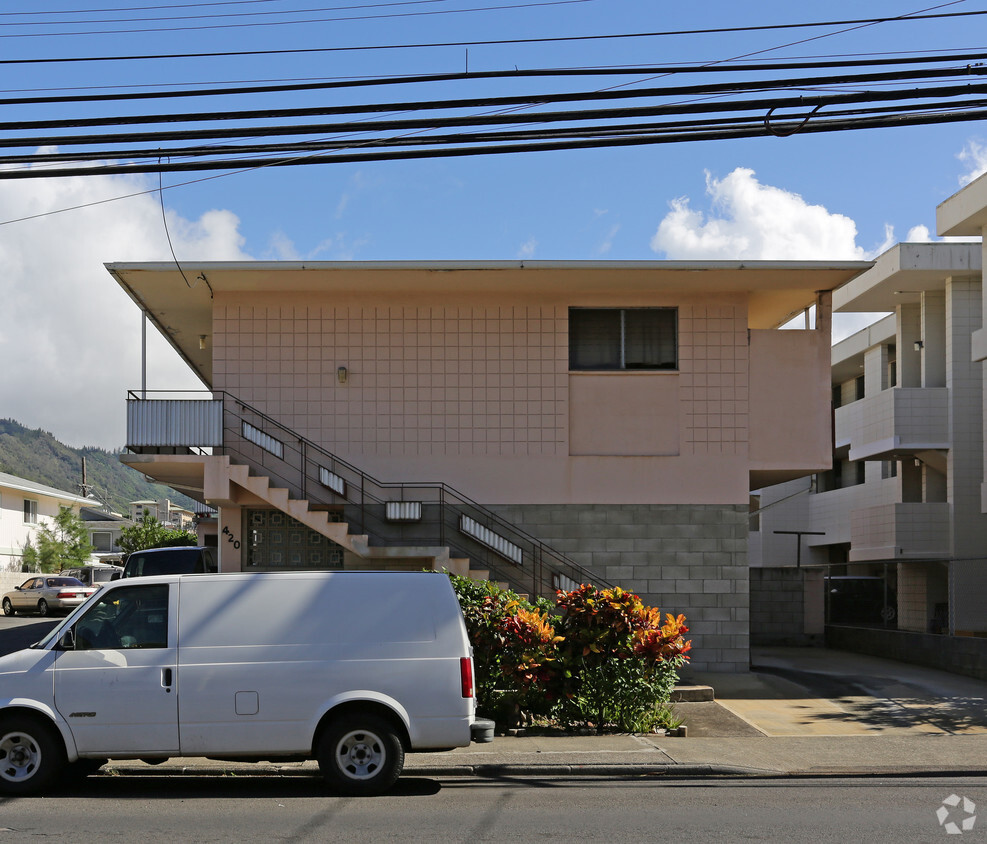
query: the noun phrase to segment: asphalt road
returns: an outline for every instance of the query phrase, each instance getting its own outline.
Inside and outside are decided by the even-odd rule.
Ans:
[[[688,780],[620,779],[506,779],[502,780],[402,778],[391,795],[366,799],[328,797],[319,779],[294,776],[221,777],[99,776],[52,797],[0,800],[0,841],[120,842],[175,840],[186,842],[314,842],[318,841],[381,842],[583,841],[780,842],[932,842],[985,839],[987,818],[976,817],[973,828],[952,838],[944,824],[969,820],[963,798],[987,810],[987,781],[976,779],[875,779],[745,780],[712,778]],[[937,815],[952,794],[960,798],[959,805]]]
[[[44,637],[62,618],[56,617],[42,619],[38,616],[5,616],[0,613],[0,655],[6,654],[25,648]]]

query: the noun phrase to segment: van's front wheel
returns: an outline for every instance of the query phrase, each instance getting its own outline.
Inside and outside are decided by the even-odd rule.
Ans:
[[[369,714],[344,716],[331,724],[322,735],[317,750],[318,763],[324,778],[333,789],[344,794],[356,796],[382,794],[398,780],[404,763],[404,748],[394,728],[384,719]]]
[[[34,717],[13,715],[0,719],[0,793],[17,795],[36,793],[46,788],[58,777],[65,767],[65,750],[61,738],[53,727]]]

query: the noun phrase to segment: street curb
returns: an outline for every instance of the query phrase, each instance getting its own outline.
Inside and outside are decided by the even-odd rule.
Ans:
[[[777,777],[787,775],[782,771],[713,764],[695,765],[633,763],[623,764],[590,763],[586,764],[495,764],[428,766],[405,766],[401,777],[468,777],[484,779],[504,779],[521,776],[541,776],[545,777],[576,776],[635,777],[648,776],[671,776],[682,777],[711,776]],[[105,765],[95,776],[109,777],[120,776],[159,777],[250,777],[267,776],[290,777],[321,777],[317,767],[293,768],[252,763],[242,765],[218,766],[177,766],[164,764],[159,766]]]
[[[404,767],[402,777],[505,779],[521,777],[559,777],[586,776],[618,778],[641,777],[679,778],[712,777],[774,778],[805,779],[885,777],[903,778],[926,777],[935,778],[987,776],[987,768],[980,766],[941,768],[914,766],[854,768],[819,767],[791,771],[716,764],[589,763],[585,764],[490,764]],[[115,765],[110,763],[93,776],[105,777],[128,776],[157,778],[166,777],[308,777],[317,778],[321,775],[313,762],[301,768],[257,763],[233,764],[136,766],[131,764]]]

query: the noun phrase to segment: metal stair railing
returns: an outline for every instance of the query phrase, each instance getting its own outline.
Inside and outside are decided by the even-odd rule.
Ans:
[[[211,401],[222,401],[222,445],[211,449],[270,478],[273,485],[288,489],[290,497],[307,500],[318,507],[341,508],[351,534],[368,536],[370,547],[402,546],[448,548],[451,558],[469,558],[474,568],[489,570],[491,580],[507,583],[511,589],[533,597],[553,597],[557,589],[571,590],[586,582],[605,588],[613,585],[491,510],[442,482],[382,482],[224,390],[207,393]],[[144,394],[130,393],[127,401],[155,401]]]

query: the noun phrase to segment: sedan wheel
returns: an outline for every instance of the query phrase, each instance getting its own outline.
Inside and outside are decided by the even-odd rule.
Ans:
[[[40,616],[47,616],[49,613],[49,606],[46,600],[41,599],[38,604],[38,612]]]
[[[15,615],[15,611],[9,598],[4,598],[2,604],[3,612],[5,616],[11,616]]]

